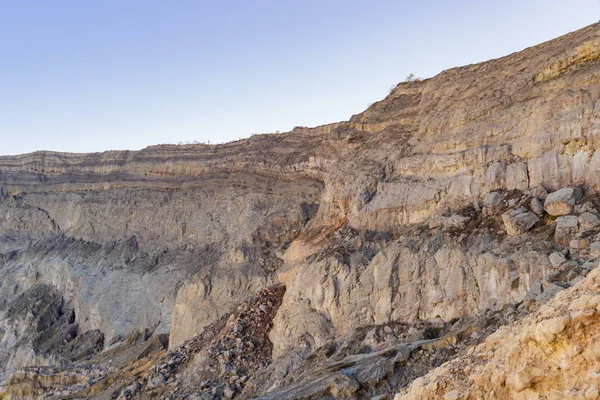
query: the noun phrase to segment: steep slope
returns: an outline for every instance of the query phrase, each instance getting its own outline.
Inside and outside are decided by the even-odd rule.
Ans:
[[[429,80],[401,83],[384,99],[347,121],[315,128],[297,128],[286,134],[261,135],[224,145],[153,146],[143,150],[80,154],[44,152],[0,158],[0,366],[0,383],[18,369],[43,365],[64,370],[101,355],[137,332],[148,332],[144,340],[124,341],[143,348],[146,338],[168,335],[171,350],[198,336],[253,293],[280,282],[286,287],[269,333],[275,362],[254,384],[258,395],[288,387],[294,370],[331,343],[340,344],[360,331],[391,324],[438,325],[519,304],[540,287],[553,288],[541,278],[562,268],[556,257],[563,257],[569,267],[562,286],[569,286],[587,261],[598,257],[593,247],[598,231],[600,153],[596,151],[600,134],[600,24],[595,24],[557,39],[496,60],[445,71]],[[568,187],[571,195],[558,205],[542,208],[549,192]],[[380,389],[375,383],[367,392],[359,383],[361,396]],[[396,345],[407,338],[394,331]]]
[[[483,398],[506,399],[530,399],[535,398],[558,399],[596,399],[600,397],[598,370],[600,366],[598,340],[600,336],[600,270],[596,269],[587,278],[568,290],[562,292],[538,311],[513,326],[501,328],[480,345],[469,349],[466,354],[436,369],[413,382],[406,395],[396,395],[397,399],[409,400],[446,399],[479,399]]]

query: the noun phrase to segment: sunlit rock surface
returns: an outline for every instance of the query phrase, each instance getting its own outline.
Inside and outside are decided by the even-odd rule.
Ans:
[[[43,152],[0,158],[0,382],[12,382],[1,396],[34,396],[46,382],[60,382],[60,393],[86,389],[85,396],[139,397],[149,389],[166,396],[174,393],[226,397],[278,394],[292,398],[353,398],[390,393],[462,350],[440,346],[443,356],[410,361],[414,371],[399,377],[393,363],[413,360],[403,350],[420,351],[422,344],[395,349],[394,362],[382,345],[399,346],[404,341],[433,340],[432,334],[406,335],[397,325],[432,326],[451,333],[452,323],[514,307],[526,314],[584,277],[600,255],[599,219],[600,151],[600,25],[596,24],[557,39],[499,59],[445,71],[430,79],[398,84],[387,97],[347,121],[314,128],[297,127],[290,133],[261,135],[222,145],[159,145],[140,150],[82,154]],[[267,335],[272,343],[273,364],[255,376],[226,383],[211,382],[186,389],[175,373],[147,372],[171,352],[205,332],[218,333],[224,318],[259,291],[277,284],[286,285],[276,312],[269,314]],[[278,392],[295,380],[311,381],[310,368],[316,354],[343,359],[351,353],[375,351],[374,343],[382,347],[385,368],[365,381],[348,381],[338,375],[315,391]],[[523,392],[539,378],[535,370],[510,379]],[[192,369],[202,361],[187,353],[172,364]],[[361,347],[344,342],[373,330],[369,344]],[[81,369],[93,361],[93,379],[81,379]],[[496,318],[486,329],[515,321]],[[232,364],[224,354],[215,368]],[[384,325],[392,330],[375,341]],[[117,374],[127,364],[128,373]],[[232,367],[222,367],[233,377]]]

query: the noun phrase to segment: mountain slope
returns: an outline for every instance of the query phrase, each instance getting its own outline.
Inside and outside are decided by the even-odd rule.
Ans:
[[[118,349],[130,349],[133,359],[111,360],[113,369],[161,356],[164,346],[173,351],[209,329],[253,294],[278,283],[286,286],[269,332],[274,362],[255,377],[248,377],[254,392],[239,385],[233,396],[277,393],[298,379],[310,382],[311,359],[329,345],[338,361],[359,351],[376,351],[410,340],[426,340],[426,329],[449,330],[450,323],[521,304],[542,286],[548,295],[570,285],[598,255],[593,248],[598,230],[600,153],[596,151],[600,134],[600,24],[595,24],[559,38],[495,60],[445,71],[429,80],[401,83],[384,99],[348,121],[281,134],[261,135],[222,145],[153,146],[143,150],[80,154],[46,152],[0,157],[0,339],[0,383],[32,366],[46,366],[57,372],[80,368]],[[348,382],[355,392],[335,395],[328,386],[314,396],[364,396],[393,391],[419,374],[398,378],[394,372],[376,376],[379,383]],[[549,192],[573,187],[563,203],[542,209]],[[108,385],[101,390],[122,393],[106,368],[93,371]],[[360,347],[368,331],[390,328],[384,338]],[[543,278],[569,266],[557,285]],[[400,326],[420,327],[420,334],[405,336]],[[416,363],[415,370],[424,373],[437,363]],[[570,218],[551,211],[563,207]],[[148,344],[148,352],[132,354]]]

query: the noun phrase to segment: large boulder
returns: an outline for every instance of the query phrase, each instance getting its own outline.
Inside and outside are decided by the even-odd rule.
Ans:
[[[570,242],[573,237],[577,232],[578,228],[578,217],[573,215],[568,215],[559,217],[556,221],[555,239],[556,243],[562,246],[568,246]]]
[[[566,187],[558,190],[552,193],[548,194],[544,202],[544,208],[547,213],[553,216],[562,216],[571,213],[575,204],[581,199],[581,190],[577,188]]]
[[[529,211],[522,207],[516,209],[508,211],[502,214],[502,218],[505,225],[506,230],[509,235],[518,235],[524,233],[533,227],[539,220],[538,216],[534,212]]]

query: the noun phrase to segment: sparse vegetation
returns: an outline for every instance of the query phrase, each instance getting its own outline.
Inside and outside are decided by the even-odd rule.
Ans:
[[[416,76],[414,73],[411,73],[406,77],[405,82],[416,82],[421,81],[421,78]]]

